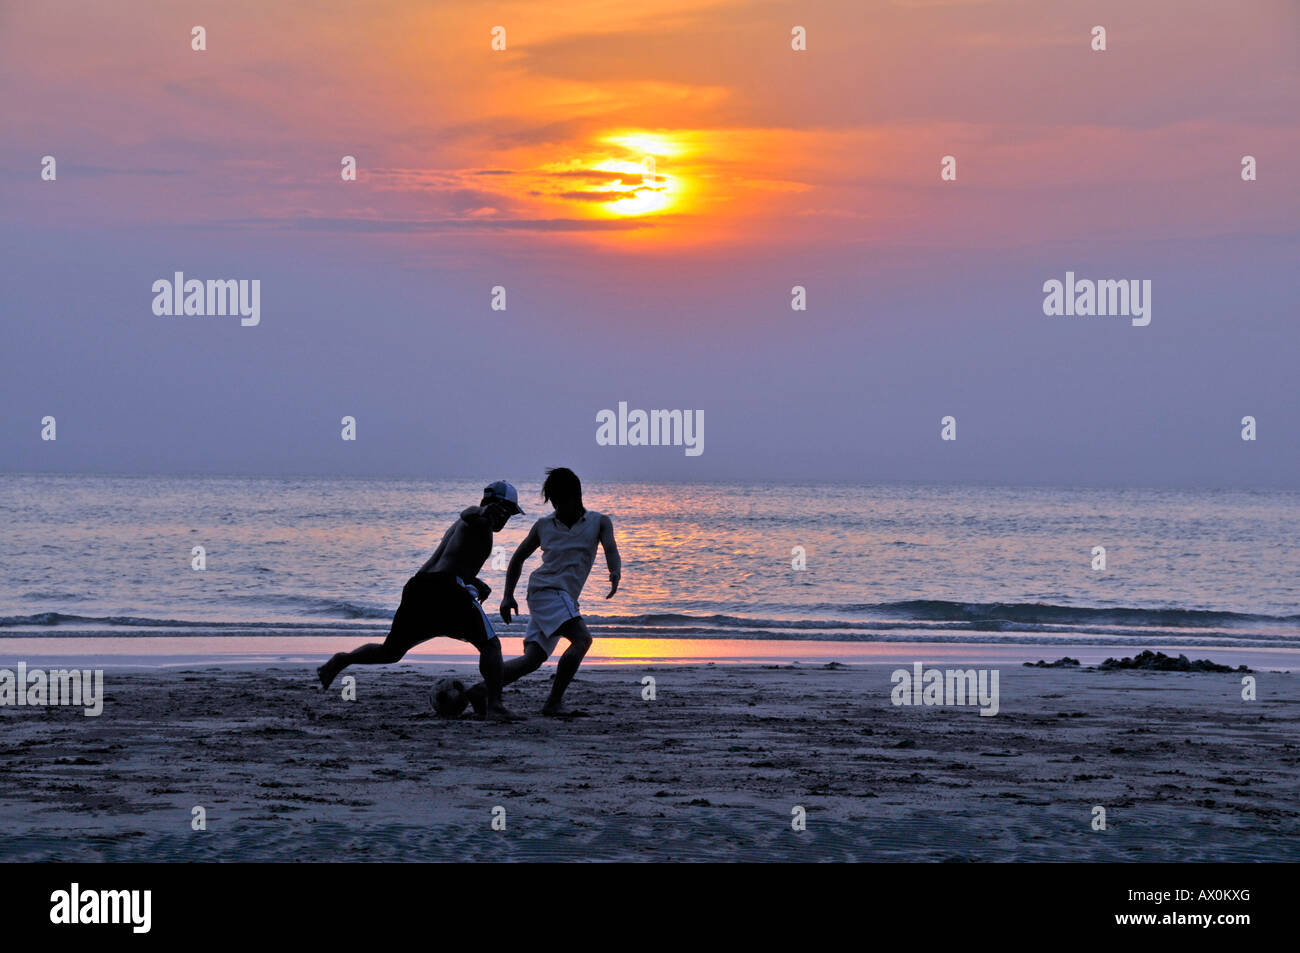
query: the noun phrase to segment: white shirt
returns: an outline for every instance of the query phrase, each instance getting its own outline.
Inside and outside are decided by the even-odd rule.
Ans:
[[[533,528],[539,538],[543,564],[531,573],[528,584],[528,593],[547,588],[560,589],[568,593],[576,603],[593,565],[601,531],[602,514],[588,509],[571,528],[564,525],[555,514],[539,519]]]

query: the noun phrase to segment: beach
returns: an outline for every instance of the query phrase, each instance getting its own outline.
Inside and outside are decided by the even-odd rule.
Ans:
[[[446,661],[354,668],[356,701],[315,687],[309,663],[275,661],[108,668],[101,716],[68,707],[0,707],[0,861],[418,861],[521,860],[666,861],[1294,861],[1300,858],[1300,724],[1300,676],[1257,670],[1257,701],[1242,700],[1242,675],[1028,668],[1000,662],[998,714],[984,717],[977,706],[910,706],[891,703],[893,665],[829,662],[599,663],[582,667],[566,701],[586,715],[558,721],[540,716],[553,665],[506,689],[506,704],[530,717],[507,725],[435,717],[427,699],[435,678],[473,675],[473,665]],[[1105,809],[1105,830],[1094,829],[1097,806]]]

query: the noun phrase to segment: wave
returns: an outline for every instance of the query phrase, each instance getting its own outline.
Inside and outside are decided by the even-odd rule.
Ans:
[[[316,623],[306,622],[218,621],[197,621],[126,616],[86,616],[53,612],[47,612],[24,616],[0,617],[0,628],[40,627],[45,628],[69,625],[87,625],[109,627],[170,629],[254,629],[281,630],[304,629],[316,631],[327,628],[363,628],[352,622],[339,622],[331,624],[328,620]],[[381,626],[370,626],[364,628],[381,628]],[[391,618],[391,613],[382,617]]]
[[[964,628],[987,627],[993,631],[1025,625],[1029,627],[1059,627],[1063,625],[1111,625],[1128,628],[1228,628],[1262,624],[1287,626],[1300,624],[1300,615],[1278,615],[1185,608],[1136,608],[1089,606],[1057,606],[1039,602],[947,602],[942,599],[911,599],[907,601],[789,607],[796,611],[826,610],[876,618],[858,619],[782,619],[720,614],[691,615],[684,612],[648,612],[638,615],[585,615],[591,623],[624,627],[747,629],[833,629],[871,631],[928,623],[954,623]],[[129,628],[318,628],[333,621],[371,620],[390,621],[394,614],[390,609],[356,603],[291,596],[264,599],[263,605],[291,606],[310,615],[326,616],[318,624],[299,621],[196,621],[125,615],[95,616],[58,612],[37,612],[31,615],[0,616],[0,628],[41,627],[70,624],[110,625]]]
[[[280,608],[291,610],[294,614],[349,619],[391,619],[396,607],[387,608],[327,598],[287,594],[250,596],[238,595],[226,597],[239,604],[251,606],[255,609]]]
[[[913,638],[964,637],[998,634],[1083,635],[1096,637],[1149,638],[1163,633],[1171,638],[1217,634],[1222,638],[1285,642],[1300,640],[1300,614],[1274,615],[1196,609],[1065,606],[1037,603],[964,603],[936,600],[912,600],[883,603],[790,608],[802,612],[830,609],[856,618],[788,618],[663,612],[628,615],[586,615],[588,624],[606,635],[650,635],[656,637],[807,639],[842,641],[893,640],[911,631]],[[0,630],[99,628],[205,633],[242,632],[269,634],[313,633],[385,630],[392,611],[344,601],[287,596],[272,599],[277,605],[292,604],[299,615],[320,615],[320,621],[196,621],[129,616],[94,616],[57,612],[0,617]],[[496,623],[501,632],[514,633],[520,622],[505,628]]]

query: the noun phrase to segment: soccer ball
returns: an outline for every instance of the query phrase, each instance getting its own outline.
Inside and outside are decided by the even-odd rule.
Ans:
[[[465,684],[458,679],[446,677],[436,682],[431,693],[431,702],[438,715],[445,717],[457,717],[468,707],[469,701]]]

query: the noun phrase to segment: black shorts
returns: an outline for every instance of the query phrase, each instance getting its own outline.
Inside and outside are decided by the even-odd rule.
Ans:
[[[406,583],[385,644],[400,650],[403,654],[413,646],[434,637],[443,636],[465,641],[480,649],[496,635],[478,603],[462,585],[457,577],[448,573],[424,573],[416,574]]]

